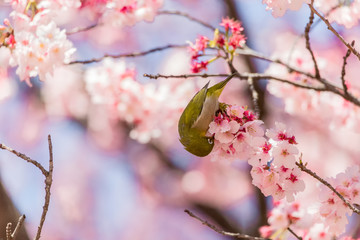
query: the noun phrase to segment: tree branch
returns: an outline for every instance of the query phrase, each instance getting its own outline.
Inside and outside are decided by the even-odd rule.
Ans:
[[[302,240],[302,237],[299,236],[289,227],[286,229],[292,234],[299,240]]]
[[[335,30],[327,19],[323,16],[314,8],[312,4],[308,4],[312,12],[313,12],[318,16],[319,16],[322,21],[326,24],[328,29],[332,32],[334,33],[334,35],[348,48],[360,61],[360,55],[358,51],[350,44],[344,40],[344,38]]]
[[[32,164],[40,170],[45,177],[48,173],[42,165],[38,162],[34,160],[33,160],[29,157],[24,154],[21,153],[3,144],[0,144],[0,148],[8,151],[14,154],[18,157]]]
[[[101,24],[97,23],[90,25],[86,27],[77,27],[72,29],[68,31],[66,31],[66,33],[68,36],[74,34],[90,30],[98,26],[101,26]]]
[[[360,100],[349,93],[347,94],[340,88],[336,86],[327,80],[323,78],[321,78],[317,79],[316,77],[309,73],[292,67],[286,63],[279,59],[271,58],[265,56],[260,54],[253,50],[247,47],[243,49],[237,49],[236,53],[247,55],[260,59],[270,62],[280,64],[287,68],[291,72],[296,72],[302,74],[311,78],[319,81],[325,85],[324,88],[327,89],[322,91],[328,91],[340,96],[346,100],[350,102],[351,102],[357,106],[360,106]]]
[[[43,211],[41,216],[40,223],[38,227],[38,230],[35,239],[36,240],[40,239],[42,228],[45,221],[49,206],[50,202],[50,198],[51,194],[50,191],[53,180],[53,151],[51,137],[52,136],[48,135],[49,156],[49,170],[48,172],[45,176],[45,201],[43,207]]]
[[[351,53],[350,49],[348,49],[346,54],[343,58],[343,62],[341,75],[341,79],[345,95],[349,95],[348,91],[348,87],[347,87],[345,79],[346,69],[345,69],[347,62],[347,60]],[[351,46],[354,46],[355,42],[356,41],[352,41]]]
[[[111,58],[127,58],[143,56],[156,52],[172,48],[184,48],[188,46],[188,44],[170,44],[165,46],[153,48],[149,50],[141,52],[137,52],[121,54],[113,55],[109,54],[105,54],[104,56],[87,60],[78,60],[68,63],[69,65],[74,64],[86,64],[99,62],[103,60],[108,57]]]
[[[32,164],[38,168],[42,173],[45,177],[45,200],[41,217],[35,239],[36,240],[40,239],[42,229],[45,221],[49,206],[50,200],[50,195],[51,195],[50,191],[53,179],[53,153],[51,137],[52,136],[48,135],[49,155],[49,171],[45,170],[45,169],[40,163],[36,161],[31,159],[24,154],[21,153],[14,150],[9,147],[5,146],[4,144],[0,144],[0,148],[8,151],[14,154],[18,157]]]
[[[213,31],[216,29],[216,28],[207,23],[188,14],[180,11],[179,11],[162,10],[157,12],[159,16],[160,15],[175,15],[184,17],[190,20],[191,21],[196,22]]]
[[[248,80],[246,79],[251,78],[254,80],[262,80],[267,79],[281,82],[285,83],[301,88],[313,90],[318,91],[330,91],[324,87],[317,87],[306,85],[301,84],[288,80],[276,77],[271,75],[256,73],[243,73],[241,74],[237,72],[237,77],[238,77],[242,80]],[[147,77],[152,79],[165,78],[182,78],[199,77],[203,78],[214,77],[227,77],[230,75],[228,74],[194,74],[172,75],[166,75],[158,74],[154,75],[148,74],[144,74],[144,77]]]
[[[360,214],[360,210],[353,205],[342,196],[332,185],[325,180],[323,179],[314,172],[307,168],[306,167],[301,160],[298,162],[296,162],[296,164],[300,169],[301,171],[305,172],[311,176],[316,179],[324,185],[326,186],[338,196],[344,203],[346,205],[354,212],[358,214]]]
[[[18,220],[17,224],[13,232],[11,232],[12,223],[10,222],[7,224],[6,229],[6,240],[15,240],[18,233],[25,220],[26,216],[25,215],[21,215]]]
[[[314,17],[314,12],[312,11],[310,11],[309,21],[307,24],[304,32],[305,36],[306,43],[306,47],[311,55],[312,60],[314,65],[315,71],[315,78],[320,79],[321,79],[320,73],[316,59],[313,52],[311,48],[310,42],[310,38],[309,35],[310,29],[313,23]],[[314,0],[312,0],[311,2],[311,6],[313,4]]]
[[[224,231],[218,228],[214,225],[204,220],[197,216],[189,210],[188,211],[187,209],[183,211],[189,215],[189,216],[194,218],[201,222],[204,225],[210,228],[216,232],[225,236],[232,237],[239,239],[259,240],[270,240],[270,239],[259,237],[250,236],[245,234],[237,233],[233,233]]]

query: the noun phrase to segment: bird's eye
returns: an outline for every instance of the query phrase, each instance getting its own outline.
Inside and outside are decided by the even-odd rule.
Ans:
[[[212,138],[208,138],[208,142],[209,144],[213,144],[213,142],[214,142]]]

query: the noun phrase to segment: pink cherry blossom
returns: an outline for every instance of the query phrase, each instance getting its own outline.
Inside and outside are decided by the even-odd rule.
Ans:
[[[302,7],[303,3],[310,3],[310,0],[263,0],[263,4],[265,4],[267,5],[266,9],[271,11],[273,16],[275,17],[279,17],[283,16],[288,9],[293,10],[298,10]]]
[[[275,164],[279,166],[286,166],[284,167],[292,168],[296,167],[295,164],[295,157],[298,153],[298,149],[294,146],[284,141],[285,142],[280,142],[280,143],[273,147],[272,153],[274,158],[274,164]]]
[[[195,40],[195,43],[189,42],[189,51],[191,55],[191,73],[198,73],[204,70],[207,70],[208,65],[212,62],[221,57],[221,52],[229,53],[234,56],[235,52],[235,49],[244,47],[246,41],[246,37],[242,34],[243,28],[241,22],[228,18],[223,18],[220,24],[222,26],[225,28],[226,34],[220,33],[218,29],[215,30],[213,39],[211,41],[208,37],[201,35]],[[213,57],[207,60],[201,60],[200,58],[204,57],[207,48],[217,49],[218,50],[217,54],[213,54]]]
[[[95,16],[100,14],[101,18],[100,21],[106,24],[110,24],[117,27],[130,26],[134,25],[136,23],[144,20],[149,22],[153,20],[157,13],[157,11],[163,4],[163,0],[147,0],[143,1],[131,0],[109,0],[105,1],[93,0],[87,0],[82,3],[82,8],[86,9],[87,8],[91,10]]]
[[[267,130],[267,136],[272,137],[268,143],[264,136],[264,132],[261,126],[263,122],[256,119],[256,116],[250,111],[229,105],[225,111],[227,113],[219,112],[218,114],[210,124],[207,136],[214,136],[214,148],[210,155],[213,160],[218,160],[222,161],[226,159],[229,161],[237,159],[242,160],[247,160],[252,167],[251,173],[253,180],[253,184],[259,188],[265,196],[272,196],[276,201],[285,198],[290,202],[294,200],[294,195],[299,192],[304,191],[305,187],[304,181],[301,178],[301,172],[295,164],[296,157],[299,152],[296,146],[295,136],[285,129],[285,125],[280,123],[276,123],[276,128]]]
[[[263,137],[264,133],[260,126],[263,122],[259,120],[248,121],[247,115],[241,114],[247,111],[241,110],[237,107],[228,106],[225,113],[220,112],[209,125],[208,136],[214,136],[215,144],[215,150],[211,153],[213,160],[219,155],[229,154],[229,159],[242,159],[247,160],[251,154],[255,153],[265,141]]]
[[[39,79],[43,81],[53,74],[54,68],[58,67],[70,61],[72,55],[75,51],[71,42],[66,38],[65,30],[60,30],[55,23],[55,22],[50,19],[50,10],[45,9],[37,12],[32,12],[30,16],[23,13],[23,6],[24,2],[21,1],[16,3],[14,7],[15,9],[11,14],[14,24],[14,39],[12,45],[12,57],[9,63],[13,66],[17,66],[16,72],[22,81],[26,81],[31,87],[30,77],[34,77],[39,76]]]
[[[242,26],[241,22],[231,19],[228,17],[224,18],[223,17],[221,24],[220,22],[220,26],[222,26],[226,29],[224,30],[227,31],[231,30],[233,34],[234,33],[239,33],[243,31],[245,29]]]
[[[325,225],[321,223],[317,223],[313,225],[305,235],[303,239],[306,240],[313,240],[317,239],[322,240],[332,240],[333,238],[333,236],[330,232],[329,234],[328,228],[324,226]]]
[[[360,2],[359,0],[349,1],[343,1],[340,5],[339,1],[335,0],[318,0],[314,1],[314,6],[318,8],[322,11],[324,15],[326,14],[327,15],[327,19],[331,22],[335,22],[339,24],[343,25],[347,28],[351,28],[357,25],[360,18]]]
[[[194,94],[195,90],[194,84],[190,81],[164,81],[158,86],[153,83],[143,84],[136,80],[136,73],[133,67],[123,61],[116,61],[112,59],[105,59],[102,64],[88,68],[85,73],[85,78],[86,88],[91,97],[92,103],[107,108],[109,116],[127,123],[131,128],[130,137],[142,143],[146,143],[155,138],[159,138],[163,133],[169,131],[174,128],[182,111],[187,103],[184,99],[184,95],[189,95]],[[174,132],[174,140],[176,135]]]
[[[338,235],[343,233],[348,222],[346,215],[350,216],[352,212],[335,193],[331,191],[324,186],[320,186],[320,191],[319,197],[320,196],[321,205],[319,209],[320,214],[323,218],[325,226],[329,227],[329,232],[335,235]],[[360,179],[360,171],[359,166],[354,166],[346,169],[344,173],[340,173],[334,178],[330,178],[326,179],[341,195],[351,203],[359,203],[359,195],[360,187],[359,183]]]

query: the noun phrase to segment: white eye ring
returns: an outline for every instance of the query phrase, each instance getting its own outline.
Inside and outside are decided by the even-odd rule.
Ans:
[[[208,142],[209,144],[213,144],[214,142],[212,138],[208,138]]]

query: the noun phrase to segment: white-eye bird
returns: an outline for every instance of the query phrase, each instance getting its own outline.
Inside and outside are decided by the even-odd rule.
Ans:
[[[206,136],[210,123],[214,120],[215,114],[219,109],[219,103],[218,99],[226,85],[235,74],[235,73],[226,78],[225,80],[209,88],[208,89],[209,82],[199,91],[195,95],[190,101],[184,110],[179,120],[178,127],[180,138],[180,142],[184,145],[185,149],[196,156],[203,157],[207,155],[212,151],[214,145],[213,138]]]

